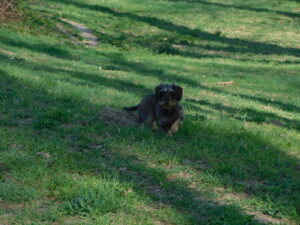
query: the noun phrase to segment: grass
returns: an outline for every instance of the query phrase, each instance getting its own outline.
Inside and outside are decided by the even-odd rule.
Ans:
[[[164,0],[126,0],[122,1],[68,0],[38,1],[20,1],[18,8],[22,13],[22,19],[1,24],[0,37],[0,224],[210,224],[300,224],[300,151],[300,105],[299,94],[300,82],[299,1],[265,0],[256,1]],[[94,117],[105,106],[120,108],[137,103],[141,97],[151,92],[159,82],[177,83],[184,88],[183,104],[186,113],[184,124],[172,138],[145,128],[123,128],[108,126]],[[84,24],[99,38],[99,44],[94,48],[75,44],[55,29],[60,17]],[[218,82],[232,80],[234,85],[220,86]],[[71,32],[72,27],[62,23]],[[73,30],[75,36],[79,33]]]

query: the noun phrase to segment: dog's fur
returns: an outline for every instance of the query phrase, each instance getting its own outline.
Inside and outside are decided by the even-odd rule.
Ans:
[[[157,124],[168,134],[166,135],[171,135],[177,131],[183,119],[183,110],[179,103],[182,97],[183,91],[181,87],[176,85],[165,84],[161,84],[155,88],[155,94],[151,94],[144,97],[141,102],[137,105],[132,107],[124,107],[124,110],[130,111],[134,111],[138,110],[139,118],[139,123],[144,123],[148,121],[150,116],[150,125],[155,129]]]

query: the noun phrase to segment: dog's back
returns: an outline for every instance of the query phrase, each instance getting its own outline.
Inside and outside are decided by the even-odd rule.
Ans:
[[[144,123],[148,118],[150,116],[152,120],[155,118],[156,99],[156,98],[155,94],[152,94],[145,96],[140,103],[140,104],[137,105],[132,107],[124,107],[123,109],[127,111],[134,111],[138,110],[140,123]]]
[[[152,94],[145,96],[138,105],[130,107],[124,107],[123,109],[127,111],[134,111],[143,109],[144,110],[148,110],[150,112],[155,106],[155,94]]]

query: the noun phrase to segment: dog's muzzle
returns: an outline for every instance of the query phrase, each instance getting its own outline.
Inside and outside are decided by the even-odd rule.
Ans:
[[[165,109],[171,110],[174,106],[175,105],[174,102],[170,101],[166,102],[162,102],[161,107]]]

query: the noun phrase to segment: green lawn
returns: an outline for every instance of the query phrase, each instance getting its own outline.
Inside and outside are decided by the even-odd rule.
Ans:
[[[232,0],[49,0],[18,1],[19,19],[3,21],[0,28],[0,224],[88,224],[92,225],[121,224],[161,225],[210,224],[244,225],[263,224],[300,224],[300,5],[300,0],[256,0],[250,1]],[[167,137],[162,133],[139,127],[125,128],[106,125],[95,116],[105,106],[120,109],[124,106],[134,105],[145,95],[153,92],[155,86],[162,82],[175,83],[184,88],[183,104],[185,111],[185,120],[183,125],[173,137]],[[95,47],[76,44],[57,30],[56,25],[61,24],[77,38],[79,32],[59,19],[64,18],[86,25],[98,38],[100,43]],[[221,86],[217,82],[233,81],[233,85]]]

